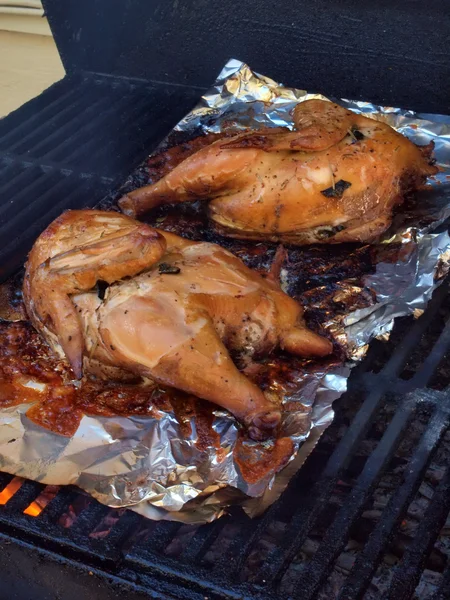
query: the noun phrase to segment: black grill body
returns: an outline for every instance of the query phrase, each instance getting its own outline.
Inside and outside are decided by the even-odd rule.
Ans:
[[[374,342],[366,359],[352,373],[348,392],[336,404],[337,417],[284,494],[261,518],[251,520],[238,508],[211,525],[195,526],[151,522],[130,511],[108,509],[72,487],[55,489],[0,473],[0,503],[5,489],[18,489],[0,508],[0,600],[113,599],[117,598],[256,599],[446,599],[450,597],[450,371],[447,364],[450,341],[450,303],[448,283],[438,289],[424,315],[416,321],[400,318],[388,343]],[[255,69],[281,81],[338,97],[358,98],[435,113],[450,113],[449,11],[440,1],[360,2],[353,0],[287,2],[223,2],[175,0],[79,0],[76,4],[48,0],[44,3],[68,76],[0,122],[0,276],[3,280],[19,268],[34,239],[64,209],[95,205],[111,194],[192,106],[231,55],[246,61]],[[30,514],[30,507],[47,503],[38,516]]]
[[[0,122],[0,235],[3,243],[0,252],[0,278],[4,279],[19,267],[37,235],[66,208],[78,208],[95,205],[112,189],[120,184],[126,176],[196,102],[200,94],[199,90],[171,85],[128,80],[85,74],[76,74],[65,78]]]

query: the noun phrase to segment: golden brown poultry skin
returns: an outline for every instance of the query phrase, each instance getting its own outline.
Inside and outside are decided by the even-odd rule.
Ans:
[[[23,288],[25,305],[33,325],[40,331],[46,330],[48,336],[57,336],[59,345],[69,361],[76,377],[81,377],[84,344],[79,319],[70,294],[91,290],[99,280],[110,284],[123,278],[135,275],[157,260],[163,255],[166,245],[164,237],[151,227],[119,214],[88,210],[84,211],[68,211],[55,220],[40,236],[29,254]]]
[[[310,100],[298,104],[294,112],[295,131],[280,128],[246,132],[224,140],[217,140],[190,156],[155,184],[129,192],[118,203],[126,215],[137,216],[163,204],[193,201],[199,199],[209,200],[209,215],[219,233],[232,237],[287,242],[292,244],[331,243],[373,240],[390,226],[394,206],[403,201],[405,194],[421,185],[427,177],[438,172],[430,159],[432,145],[420,148],[386,124],[354,113],[328,101]]]
[[[301,306],[282,291],[272,278],[266,279],[243,264],[237,257],[215,244],[192,242],[170,233],[154,229],[119,213],[86,210],[65,212],[38,238],[29,256],[24,283],[24,298],[28,313],[34,325],[60,354],[65,354],[78,378],[82,370],[109,377],[126,377],[132,374],[149,378],[215,403],[227,409],[249,428],[250,435],[255,439],[262,439],[274,432],[280,419],[280,412],[256,385],[236,368],[229,351],[247,358],[267,355],[278,347],[299,356],[325,356],[332,351],[331,342],[305,328]],[[102,299],[94,288],[98,279],[110,283]]]

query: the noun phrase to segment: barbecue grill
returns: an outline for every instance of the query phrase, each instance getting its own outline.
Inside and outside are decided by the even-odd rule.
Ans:
[[[0,473],[0,599],[46,600],[90,598],[103,599],[185,598],[202,600],[250,598],[349,599],[445,599],[450,597],[450,370],[447,360],[450,349],[450,284],[444,283],[435,293],[425,313],[417,320],[399,319],[388,342],[374,341],[365,360],[352,372],[348,391],[336,404],[336,418],[281,498],[258,519],[251,520],[237,507],[212,524],[198,526],[169,522],[152,522],[130,511],[105,507],[76,488],[47,486]],[[46,0],[44,6],[67,73],[65,78],[0,122],[1,276],[3,280],[18,271],[35,237],[63,210],[109,202],[118,186],[193,105],[229,57],[236,56],[280,81],[337,97],[349,97],[429,112],[450,113],[450,60],[446,45],[450,32],[450,16],[440,2],[375,2],[307,0],[301,3],[259,1],[223,2],[78,0],[77,4]]]

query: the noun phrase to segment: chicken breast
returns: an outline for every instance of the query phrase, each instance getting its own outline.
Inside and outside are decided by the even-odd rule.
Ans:
[[[229,352],[247,359],[268,355],[278,347],[299,356],[325,356],[333,350],[329,341],[306,328],[301,306],[282,291],[275,282],[249,269],[237,257],[215,244],[188,241],[176,235],[154,229],[118,213],[86,210],[65,212],[38,238],[29,256],[24,283],[24,298],[28,313],[34,325],[60,354],[66,355],[77,377],[84,371],[111,377],[133,374],[149,378],[215,403],[227,409],[249,428],[250,435],[255,439],[263,439],[274,432],[280,419],[280,412],[256,385],[239,372]],[[100,296],[93,288],[100,279],[111,284]]]
[[[218,232],[229,237],[287,242],[292,244],[333,243],[373,240],[390,226],[394,206],[403,201],[405,194],[421,185],[427,177],[438,172],[431,159],[432,145],[420,148],[386,124],[354,113],[328,101],[310,100],[298,104],[294,112],[295,131],[277,128],[246,132],[231,138],[217,140],[190,156],[154,185],[147,186],[128,193],[119,202],[122,211],[129,216],[138,216],[162,204],[188,202],[200,199],[209,200],[209,216]]]

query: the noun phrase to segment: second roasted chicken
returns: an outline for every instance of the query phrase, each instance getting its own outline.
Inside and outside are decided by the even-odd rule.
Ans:
[[[138,222],[118,213],[86,210],[66,212],[49,226],[37,240],[29,256],[24,283],[24,297],[28,313],[33,323],[57,352],[67,357],[77,378],[85,371],[110,378],[125,378],[132,374],[146,377],[210,401],[227,409],[246,425],[253,439],[263,439],[274,432],[280,419],[280,412],[261,390],[237,369],[229,352],[251,357],[265,356],[278,347],[300,356],[323,356],[331,353],[332,345],[329,341],[306,328],[300,305],[282,291],[277,284],[246,267],[237,257],[215,244],[193,242]],[[99,295],[95,286],[98,280],[111,285]]]
[[[420,148],[385,123],[356,114],[328,101],[310,100],[299,103],[294,112],[294,131],[279,128],[245,132],[228,139],[220,139],[203,148],[182,162],[158,182],[128,193],[119,203],[123,212],[134,217],[163,204],[189,202],[199,199],[209,200],[209,215],[219,233],[230,237],[288,242],[293,244],[332,243],[373,240],[390,226],[393,208],[402,201],[407,193],[414,190],[438,170],[431,159],[432,144]]]

